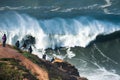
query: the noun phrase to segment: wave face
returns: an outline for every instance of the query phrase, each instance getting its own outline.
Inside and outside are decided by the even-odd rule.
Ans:
[[[7,42],[10,44],[14,44],[17,40],[22,40],[25,36],[26,35],[31,35],[35,37],[36,39],[36,45],[35,43],[36,48],[40,49],[41,48],[45,49],[47,48],[51,48],[53,49],[57,47],[76,47],[74,46],[86,47],[91,41],[95,40],[97,35],[102,34],[104,35],[107,34],[120,30],[119,22],[118,24],[107,21],[103,21],[99,20],[89,17],[85,17],[67,18],[62,18],[44,19],[46,20],[39,19],[39,20],[29,16],[26,14],[19,14],[16,12],[6,12],[8,13],[0,14],[0,30],[1,37],[3,33],[6,33],[8,38]]]
[[[75,49],[75,47],[70,49],[70,50],[74,55],[75,53],[75,56],[71,58],[66,57],[65,60],[69,61],[70,62],[76,66],[78,67],[76,68],[78,68],[81,75],[81,76],[85,76],[85,75],[87,76],[89,80],[120,80],[120,71],[119,66],[120,68],[120,61],[119,63],[120,59],[119,60],[120,52],[120,48],[119,50],[120,42],[120,38],[116,39],[108,41],[107,41],[96,43],[88,47],[84,48],[76,47]],[[71,55],[69,52],[68,55]]]

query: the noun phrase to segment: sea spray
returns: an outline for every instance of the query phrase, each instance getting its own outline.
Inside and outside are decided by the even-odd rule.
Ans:
[[[70,49],[70,46],[66,51],[67,54],[66,54],[68,58],[73,59],[71,58],[76,56],[75,55]]]
[[[44,48],[42,49],[50,48],[54,49],[57,47],[72,47],[77,46],[86,47],[91,41],[95,40],[96,36],[100,34],[107,34],[111,33],[120,29],[119,25],[117,25],[113,23],[106,21],[95,20],[95,19],[88,17],[80,17],[68,19],[61,18],[57,18],[42,20],[38,20],[26,14],[19,14],[15,12],[7,12],[9,13],[1,14],[0,15],[0,29],[2,33],[6,33],[8,38],[7,43],[12,44],[13,44],[18,40],[22,40],[26,35],[30,35],[36,38],[36,42],[35,46],[37,49]],[[1,32],[0,34],[2,35]]]
[[[118,80],[120,79],[118,74],[114,71],[114,72],[109,71],[99,63],[101,59],[98,59],[93,55],[97,52],[101,52],[99,48],[98,50],[98,47],[96,49],[94,48],[90,51],[84,50],[88,52],[84,53],[81,48],[80,51],[81,52],[75,52],[71,49],[74,48],[76,46],[85,48],[91,41],[95,40],[98,35],[102,34],[104,35],[120,30],[119,23],[117,24],[107,21],[103,21],[99,20],[89,17],[85,17],[67,18],[62,18],[42,19],[37,19],[30,16],[26,14],[19,14],[16,12],[7,12],[4,14],[0,14],[0,37],[2,37],[3,33],[6,33],[7,35],[7,43],[10,44],[14,45],[17,40],[21,41],[26,38],[26,35],[30,35],[33,37],[35,37],[36,42],[33,48],[33,53],[37,55],[41,58],[42,58],[42,55],[46,53],[45,49],[49,48],[54,50],[54,52],[56,48],[58,48],[58,52],[59,54],[48,52],[48,56],[51,55],[48,59],[49,60],[54,56],[58,57],[59,58],[64,59],[70,62],[76,66],[79,70],[81,77],[82,75],[88,77],[88,79],[93,80],[114,80]],[[60,47],[64,47],[68,49],[65,49],[65,54],[60,51],[59,50]],[[100,58],[102,57],[106,58],[107,57],[107,55],[105,55],[106,57],[102,56],[100,56]],[[113,61],[112,58],[108,58],[112,60],[108,60],[113,62]],[[93,54],[89,54],[87,53],[92,53],[93,52],[95,53]],[[82,56],[80,56],[78,58],[78,54]],[[96,66],[96,64],[100,66],[101,67]],[[94,50],[97,50],[97,51],[94,52]],[[118,65],[116,64],[115,64],[113,65]]]

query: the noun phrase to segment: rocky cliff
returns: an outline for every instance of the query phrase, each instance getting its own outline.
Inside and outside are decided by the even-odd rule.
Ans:
[[[39,80],[87,80],[86,78],[80,77],[78,70],[75,68],[76,67],[72,65],[67,62],[64,61],[57,58],[53,61],[55,62],[50,63],[52,62],[42,59],[38,58],[36,55],[30,54],[29,53],[14,49],[14,47],[7,45],[6,47],[2,47],[0,44],[0,59],[6,59],[4,58],[9,59],[9,58],[12,59],[10,58],[17,60],[19,60],[19,65],[23,66],[30,72],[29,74],[31,73],[33,75]],[[28,77],[26,77],[26,79],[24,74],[24,77],[24,78],[22,78],[24,80],[24,79],[25,77],[25,79],[26,80],[30,80],[30,78]],[[2,71],[1,67],[0,70]],[[0,75],[1,77],[1,73]],[[12,73],[11,75],[13,75]],[[30,75],[26,75],[28,76]],[[32,78],[34,78],[33,76]],[[17,80],[19,80],[18,78]]]

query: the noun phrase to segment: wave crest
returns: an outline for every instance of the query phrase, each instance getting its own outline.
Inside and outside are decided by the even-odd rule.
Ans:
[[[107,34],[114,32],[120,29],[119,25],[107,21],[103,21],[97,20],[93,18],[87,17],[83,17],[69,18],[55,18],[43,20],[42,19],[38,20],[26,14],[19,14],[15,12],[8,12],[10,13],[0,14],[1,19],[0,20],[0,28],[2,33],[1,32],[0,34],[4,33],[6,33],[8,38],[8,42],[9,44],[13,44],[18,40],[22,40],[23,37],[30,34],[31,35],[36,38],[36,45],[34,45],[38,48],[52,48],[54,49],[56,47],[72,47],[77,46],[86,47],[91,41],[95,40],[97,35],[102,34],[104,35]]]

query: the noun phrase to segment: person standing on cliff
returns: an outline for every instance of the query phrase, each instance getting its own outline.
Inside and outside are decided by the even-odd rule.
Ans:
[[[25,42],[24,42],[21,48],[24,50],[25,48],[26,50],[27,44]]]
[[[45,55],[44,53],[42,58],[45,60],[46,60],[46,53]]]
[[[2,38],[3,43],[3,47],[5,47],[7,38],[5,33]]]
[[[19,49],[20,44],[19,41],[19,39],[15,44],[15,46]]]
[[[33,53],[31,52],[33,51],[31,45],[28,49],[29,53]]]

